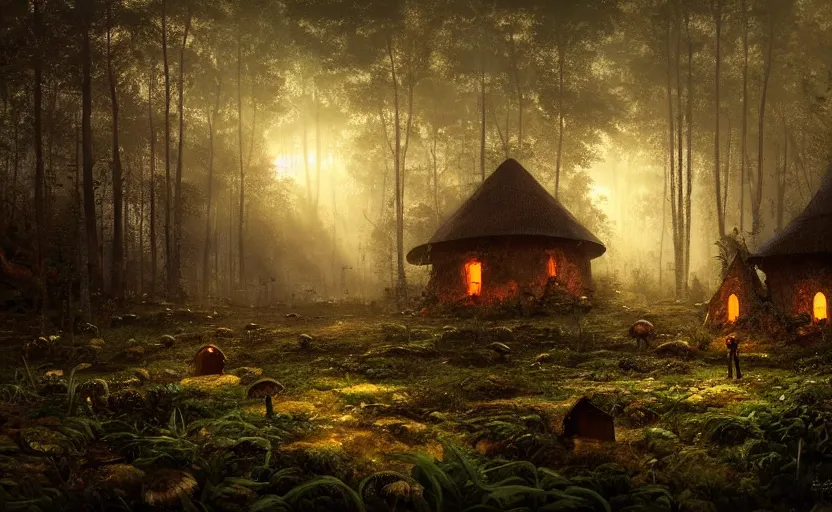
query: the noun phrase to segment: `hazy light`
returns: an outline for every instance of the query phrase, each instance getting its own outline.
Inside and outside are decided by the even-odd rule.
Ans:
[[[611,192],[609,188],[598,184],[593,184],[590,189],[590,193],[594,201],[602,197],[610,198],[610,192]]]

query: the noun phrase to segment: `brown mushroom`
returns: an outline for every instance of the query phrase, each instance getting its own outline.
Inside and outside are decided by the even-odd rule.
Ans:
[[[249,387],[247,394],[248,398],[265,398],[266,412],[266,417],[273,417],[272,396],[286,390],[282,384],[275,380],[270,378],[265,378],[256,382]]]
[[[191,473],[181,470],[163,469],[154,473],[144,487],[143,497],[145,502],[150,505],[168,506],[174,504],[182,497],[192,495],[197,486],[197,481]]]

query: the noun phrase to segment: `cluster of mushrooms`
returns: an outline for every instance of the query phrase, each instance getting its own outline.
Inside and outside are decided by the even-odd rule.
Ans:
[[[219,375],[223,374],[226,360],[226,357],[220,348],[212,344],[200,347],[194,359],[195,376],[215,375]],[[247,394],[248,398],[255,399],[264,399],[266,408],[266,417],[270,418],[274,416],[272,397],[285,391],[286,387],[276,380],[271,378],[263,378],[253,383],[248,389]]]

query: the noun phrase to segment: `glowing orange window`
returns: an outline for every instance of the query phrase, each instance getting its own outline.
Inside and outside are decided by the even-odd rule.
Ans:
[[[828,313],[827,302],[826,298],[824,294],[819,292],[814,296],[813,303],[813,312],[814,320],[817,321],[824,320],[828,318]]]
[[[739,302],[738,297],[734,294],[730,294],[728,301],[728,321],[733,322],[737,320],[739,316]]]
[[[557,277],[557,265],[554,256],[550,255],[548,258],[547,267],[547,271],[548,277]]]
[[[472,261],[465,264],[467,288],[468,295],[480,295],[482,282],[482,266],[480,261]]]

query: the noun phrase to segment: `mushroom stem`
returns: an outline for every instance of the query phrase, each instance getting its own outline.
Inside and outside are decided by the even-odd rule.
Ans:
[[[266,417],[271,418],[273,415],[272,397],[271,396],[267,396],[265,400],[266,410]]]

